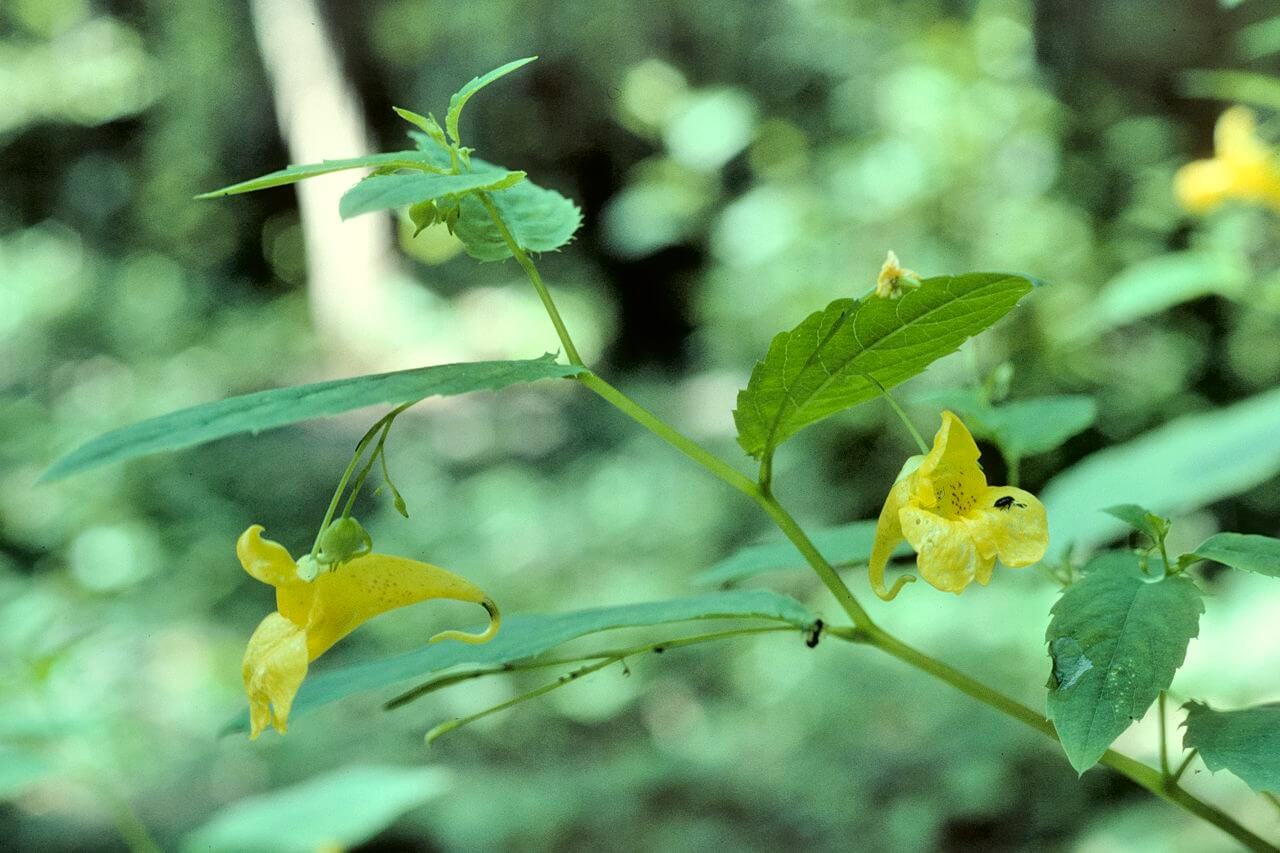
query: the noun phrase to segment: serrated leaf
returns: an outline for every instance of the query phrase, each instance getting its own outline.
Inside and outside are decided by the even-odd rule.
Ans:
[[[223,808],[210,821],[184,838],[183,851],[206,853],[312,853],[323,850],[347,849],[367,841],[415,806],[443,794],[449,787],[449,773],[437,767],[349,766],[290,787],[237,801]]]
[[[493,191],[504,190],[523,180],[526,175],[522,171],[486,170],[458,174],[431,174],[427,173],[378,175],[371,176],[359,182],[343,195],[339,204],[339,214],[344,220],[366,213],[416,204],[421,202],[478,191]]]
[[[796,432],[826,417],[877,396],[879,391],[868,375],[887,389],[923,371],[932,362],[955,351],[962,342],[993,324],[1033,288],[1026,277],[998,273],[975,273],[926,279],[899,299],[836,300],[823,311],[815,312],[794,329],[775,336],[765,359],[756,365],[747,388],[740,392],[734,414],[742,447],[752,456],[764,459]]]
[[[348,159],[322,161],[314,164],[296,165],[259,177],[195,196],[196,199],[210,199],[286,185],[309,178],[334,172],[358,168],[394,169],[400,168],[421,170],[425,166],[435,168],[449,168],[447,155],[441,163],[440,157],[424,149],[418,150],[372,154]]]
[[[1104,508],[1103,512],[1122,521],[1126,524],[1145,535],[1154,543],[1158,543],[1166,537],[1169,529],[1169,520],[1154,514],[1137,504],[1121,504]]]
[[[532,56],[509,62],[483,75],[473,78],[451,97],[446,117],[446,128],[455,145],[459,143],[459,120],[461,112],[469,99],[486,86],[536,60],[538,56]]]
[[[693,577],[694,583],[701,585],[728,585],[768,572],[798,568],[805,566],[804,559],[789,540],[780,539],[745,547]],[[865,562],[869,557],[876,527],[875,521],[860,521],[838,527],[812,531],[809,536],[817,548],[831,563],[838,565]],[[909,549],[904,545],[899,547],[898,553],[909,553]]]
[[[1213,772],[1225,769],[1239,777],[1255,791],[1280,793],[1280,703],[1271,703],[1235,711],[1217,711],[1202,703],[1192,701],[1183,706],[1187,713],[1183,743],[1185,749],[1198,749],[1206,766]]]
[[[392,686],[410,679],[420,679],[458,665],[498,665],[530,659],[571,640],[604,631],[707,619],[761,620],[791,624],[804,630],[812,626],[816,616],[794,599],[765,589],[726,591],[664,601],[590,609],[558,614],[517,614],[505,619],[497,637],[483,645],[449,642],[425,646],[400,655],[309,675],[295,699],[290,719],[291,724],[299,714],[356,693]],[[228,730],[247,731],[247,718],[243,718]]]
[[[1149,708],[1183,662],[1189,641],[1198,634],[1198,619],[1204,607],[1197,586],[1185,576],[1171,576],[1155,581],[1141,572],[1136,555],[1113,551],[1087,568],[1081,580],[1067,589],[1052,609],[1053,616],[1046,635],[1053,664],[1047,707],[1069,761],[1079,774],[1096,764],[1111,743]]]
[[[976,437],[995,442],[1006,455],[1023,458],[1055,450],[1068,439],[1092,425],[1097,416],[1097,406],[1092,398],[1081,395],[1053,395],[1015,400],[994,406],[986,403],[976,391],[955,390],[927,394],[916,398],[917,402],[951,409],[962,418]]]
[[[1190,555],[1196,558],[1217,562],[1236,569],[1274,577],[1280,577],[1280,540],[1262,535],[1226,532],[1213,535],[1200,544]]]
[[[554,190],[546,189],[526,180],[509,189],[490,197],[516,243],[522,250],[534,252],[553,251],[568,243],[581,225],[581,212],[573,202]],[[481,261],[498,261],[512,256],[508,246],[482,203],[472,195],[461,199],[461,213],[453,231],[463,242],[468,254]]]
[[[1180,418],[1132,440],[1094,453],[1053,479],[1041,493],[1050,521],[1050,540],[1062,549],[1072,545],[1086,551],[1123,534],[1124,525],[1100,512],[1103,507],[1123,502],[1139,504],[1160,515],[1174,517],[1262,483],[1280,471],[1280,391],[1271,391],[1228,407]]]
[[[584,368],[560,364],[549,354],[537,359],[451,364],[349,378],[269,390],[231,398],[178,411],[127,426],[96,437],[55,462],[41,478],[51,481],[88,468],[158,452],[194,446],[235,434],[257,432],[305,420],[329,416],[378,404],[400,404],[435,396],[445,396],[481,390],[495,390],[516,383],[572,376],[585,372]]]

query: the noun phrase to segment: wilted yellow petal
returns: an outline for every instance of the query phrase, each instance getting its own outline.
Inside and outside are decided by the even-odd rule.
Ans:
[[[311,619],[307,626],[309,656],[313,660],[365,621],[384,612],[427,600],[441,598],[481,604],[490,613],[491,623],[485,632],[475,635],[449,631],[431,640],[452,638],[472,642],[484,642],[491,638],[498,629],[497,608],[483,591],[462,577],[435,566],[404,558],[378,554],[371,554],[353,560],[317,578],[314,584],[316,596]]]
[[[244,684],[250,707],[251,738],[255,738],[270,724],[282,733],[286,731],[292,702],[307,672],[308,664],[307,639],[303,627],[274,611],[262,621],[252,636],[246,649],[242,667]]]

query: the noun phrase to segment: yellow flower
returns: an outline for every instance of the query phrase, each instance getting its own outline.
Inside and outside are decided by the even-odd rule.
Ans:
[[[930,453],[910,459],[891,490],[880,515],[869,563],[871,584],[878,597],[890,601],[913,576],[902,576],[891,590],[884,587],[884,570],[894,549],[906,538],[918,555],[917,562],[921,577],[940,590],[958,593],[974,580],[984,585],[989,582],[997,556],[1007,567],[1025,567],[1041,560],[1048,547],[1047,517],[1043,505],[1031,494],[1018,488],[989,486],[978,462],[980,453],[969,431],[953,413],[945,410]]]
[[[497,633],[501,621],[496,605],[483,591],[466,580],[438,567],[399,557],[376,554],[361,555],[309,581],[283,546],[262,537],[263,526],[251,525],[239,538],[235,547],[242,566],[253,577],[276,588],[277,609],[262,621],[249,641],[243,661],[243,678],[250,706],[251,738],[255,738],[270,725],[285,733],[292,702],[305,677],[308,665],[366,620],[385,612],[429,599],[443,598],[481,604],[489,614],[490,624],[482,634],[446,631],[433,636],[429,642],[452,639],[473,643],[486,642]]]
[[[886,258],[878,275],[875,291],[875,296],[883,298],[897,298],[901,296],[906,286],[915,286],[920,283],[918,274],[911,270],[901,267],[898,257],[893,251],[888,251]]]
[[[1226,111],[1219,119],[1215,128],[1215,154],[1212,159],[1195,161],[1183,166],[1175,176],[1175,193],[1181,205],[1190,212],[1201,213],[1209,211],[1231,198],[1267,205],[1280,211],[1280,165],[1273,152],[1257,137],[1255,116],[1251,110],[1238,105]]]

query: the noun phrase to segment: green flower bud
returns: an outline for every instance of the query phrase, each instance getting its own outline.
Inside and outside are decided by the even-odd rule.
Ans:
[[[318,562],[335,567],[340,564],[369,553],[372,549],[372,540],[370,535],[354,517],[343,517],[332,522],[320,537],[320,548],[317,556]]]

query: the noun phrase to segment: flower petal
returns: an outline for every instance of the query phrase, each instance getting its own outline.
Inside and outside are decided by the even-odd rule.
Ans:
[[[282,545],[262,537],[263,527],[255,524],[249,527],[239,538],[236,545],[236,552],[246,572],[258,580],[277,588],[277,610],[295,623],[306,625],[314,594],[313,586],[299,576],[297,565]]]
[[[887,564],[894,550],[904,538],[899,519],[899,511],[906,505],[911,493],[912,481],[910,476],[899,479],[892,488],[880,513],[868,563],[870,585],[877,596],[886,601],[893,600],[905,585],[915,580],[914,576],[904,575],[897,580],[892,588],[884,587],[884,575]]]
[[[436,566],[394,556],[371,554],[353,560],[317,578],[315,601],[307,628],[309,657],[313,660],[368,619],[388,611],[431,599],[443,598],[480,604],[490,613],[490,626],[484,633],[474,635],[448,631],[431,640],[450,638],[473,642],[485,642],[496,633],[498,625],[497,608],[483,591],[465,579]]]
[[[1242,106],[1234,106],[1224,112],[1217,121],[1214,132],[1215,156],[1231,165],[1251,165],[1267,161],[1269,155],[1266,147],[1257,134],[1256,125],[1256,118],[1252,110]]]
[[[978,461],[980,453],[974,439],[960,419],[948,410],[942,413],[942,424],[934,439],[933,446],[914,475],[913,503],[950,519],[962,517],[974,508],[987,483]]]
[[[272,725],[283,734],[286,730],[292,702],[306,674],[308,666],[307,637],[303,628],[279,613],[273,612],[262,621],[250,639],[243,660],[242,670],[244,683],[250,706],[251,738],[256,739],[268,725]]]
[[[980,554],[967,519],[950,519],[915,506],[907,506],[900,511],[899,515],[903,533],[918,555],[917,562],[921,576],[939,590],[960,593],[974,578],[985,584],[990,578],[995,558]]]
[[[1029,566],[1041,560],[1047,550],[1049,541],[1046,511],[1042,503],[1033,495],[1021,489],[1005,486],[985,489],[979,508],[972,514],[971,531],[982,555],[988,557],[998,556],[1002,563],[1012,568]]]

